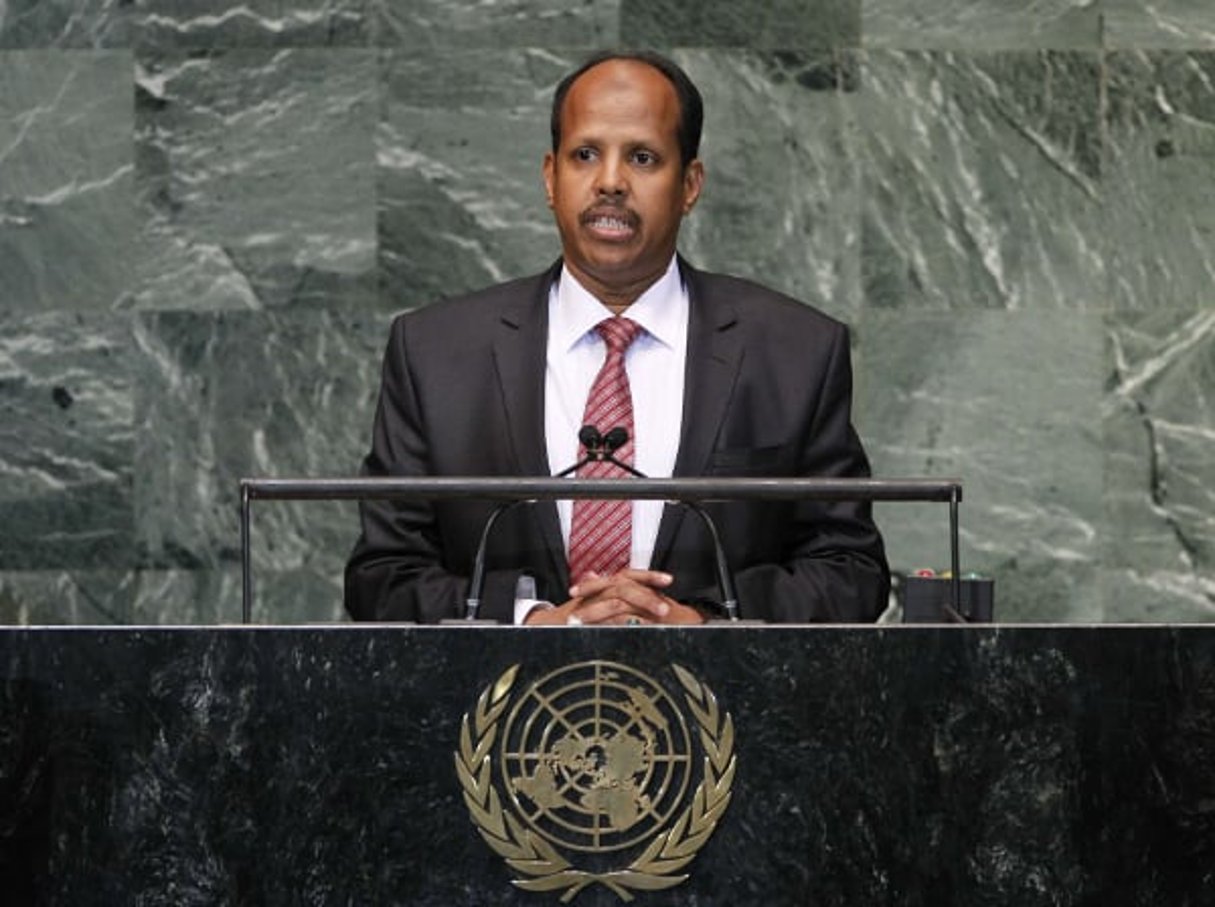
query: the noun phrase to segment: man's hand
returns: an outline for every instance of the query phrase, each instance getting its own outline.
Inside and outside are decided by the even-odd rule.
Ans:
[[[634,569],[627,569],[610,576],[599,576],[593,573],[586,574],[570,590],[570,600],[555,608],[533,611],[524,622],[529,625],[581,623],[588,625],[616,625],[633,623],[654,624],[700,624],[705,620],[697,610],[679,603],[664,594],[661,590],[671,585],[674,577],[664,572]]]

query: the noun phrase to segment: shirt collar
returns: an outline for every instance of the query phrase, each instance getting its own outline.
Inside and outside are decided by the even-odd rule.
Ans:
[[[650,337],[668,347],[675,347],[686,332],[688,316],[688,296],[682,281],[676,259],[673,255],[666,271],[622,314],[641,326]],[[550,338],[556,349],[568,351],[588,334],[603,319],[612,315],[611,311],[582,286],[570,271],[563,265],[554,286],[550,307]]]

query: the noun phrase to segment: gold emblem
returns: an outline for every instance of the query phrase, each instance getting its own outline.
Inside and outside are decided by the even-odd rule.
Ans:
[[[533,682],[515,701],[511,695],[520,666],[512,666],[480,694],[474,711],[464,715],[455,764],[471,819],[489,846],[519,875],[512,883],[530,892],[561,891],[564,904],[589,885],[600,883],[630,902],[634,891],[670,889],[689,878],[683,871],[708,840],[729,803],[736,766],[733,721],[720,707],[712,691],[683,667],[670,665],[697,733],[692,734],[679,700],[652,678],[626,665],[597,660],[562,667]],[[692,737],[703,752],[698,772]]]

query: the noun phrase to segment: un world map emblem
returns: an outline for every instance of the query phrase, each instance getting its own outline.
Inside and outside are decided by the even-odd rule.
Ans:
[[[666,890],[687,880],[687,869],[713,832],[729,804],[736,767],[733,721],[708,686],[680,665],[670,665],[670,687],[625,664],[598,660],[571,664],[548,673],[516,691],[521,666],[513,665],[481,692],[474,709],[464,715],[454,762],[470,817],[482,837],[516,874],[514,885],[532,892],[560,892],[564,904],[590,885],[601,884],[630,902],[638,891]]]

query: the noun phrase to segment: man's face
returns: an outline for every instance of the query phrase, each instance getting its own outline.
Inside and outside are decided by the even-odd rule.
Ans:
[[[545,155],[543,170],[548,199],[561,236],[565,264],[585,287],[606,302],[630,303],[661,275],[674,254],[681,218],[693,207],[702,186],[703,170],[699,160],[682,167],[676,129],[679,118],[679,103],[673,85],[656,69],[636,61],[611,60],[591,68],[573,83],[562,107],[560,148]]]

